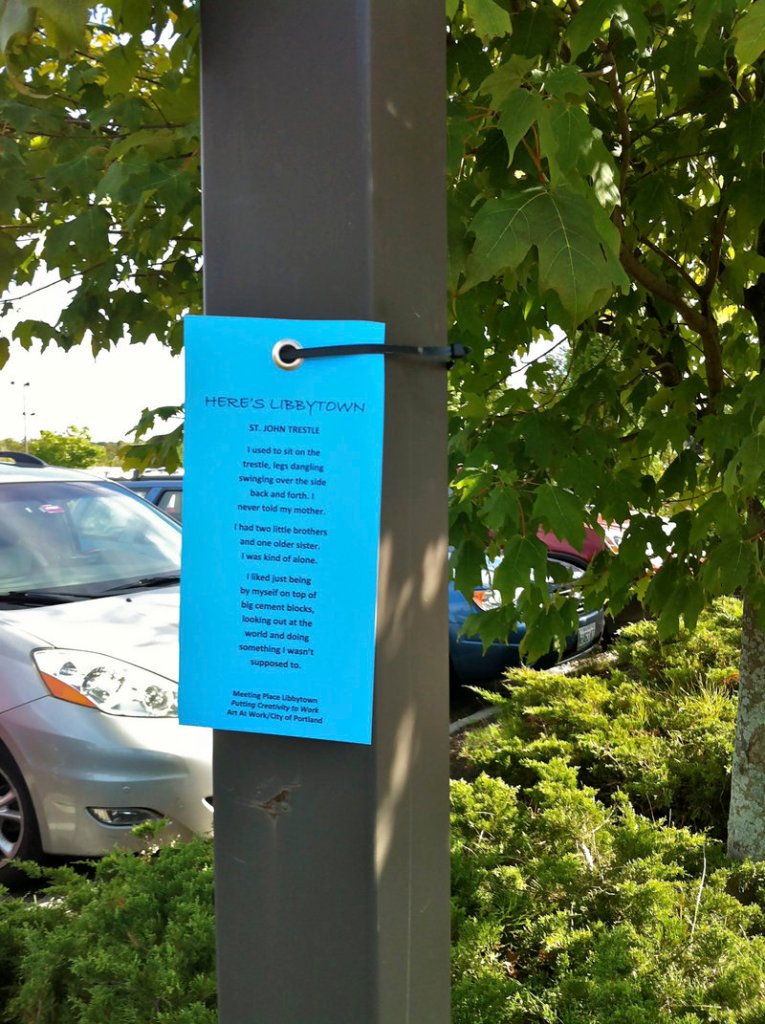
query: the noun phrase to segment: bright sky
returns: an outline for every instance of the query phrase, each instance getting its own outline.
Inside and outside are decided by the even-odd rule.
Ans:
[[[25,409],[28,438],[34,438],[43,429],[59,433],[71,426],[87,428],[94,441],[119,441],[128,438],[128,432],[137,422],[143,408],[182,403],[184,395],[183,358],[173,356],[157,342],[132,345],[126,339],[109,351],[100,352],[96,358],[86,343],[66,352],[52,345],[42,354],[39,344],[27,353],[17,343],[12,346],[10,359],[0,371],[0,438],[12,437],[22,441],[24,433]],[[65,286],[53,286],[16,303],[12,320],[32,318],[53,322],[66,299]]]

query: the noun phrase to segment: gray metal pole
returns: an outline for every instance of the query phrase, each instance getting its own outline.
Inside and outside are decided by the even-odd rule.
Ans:
[[[220,1024],[445,1024],[449,1018],[448,718],[446,572],[445,370],[391,358],[386,363],[386,411],[373,744],[366,746],[219,731],[215,735],[216,882]],[[445,343],[444,17],[442,0],[202,0],[203,192],[206,313],[222,315],[383,320],[391,343],[420,345]],[[337,599],[338,623],[353,594],[353,576]]]

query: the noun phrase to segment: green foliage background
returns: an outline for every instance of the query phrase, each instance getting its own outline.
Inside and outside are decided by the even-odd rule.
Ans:
[[[597,562],[587,583],[591,603],[606,599],[617,612],[635,591],[657,616],[662,637],[695,620],[706,602],[740,588],[763,616],[761,451],[765,298],[763,37],[764,7],[744,0],[653,0],[649,2],[530,0],[449,3],[448,70],[450,141],[450,302],[453,340],[472,346],[473,357],[452,371],[451,462],[463,467],[453,488],[452,529],[458,583],[468,589],[488,533],[508,553],[495,582],[504,595],[525,587],[517,605],[480,619],[482,636],[500,635],[518,615],[531,627],[531,655],[576,623],[574,602],[552,602],[543,585],[529,586],[529,570],[540,580],[545,552],[536,535],[541,527],[579,545],[583,521],[597,527],[596,515],[629,525],[618,559]],[[545,337],[559,348],[548,357],[537,355],[536,342]],[[648,546],[663,560],[660,572],[651,573]]]
[[[127,336],[136,344],[155,336],[177,354],[182,350],[182,315],[202,311],[198,36],[198,5],[181,1],[125,0],[96,6],[77,0],[30,3],[25,0],[1,0],[0,5],[0,48],[4,67],[0,77],[0,291],[7,290],[0,312],[11,313],[24,297],[47,287],[35,275],[44,270],[70,285],[69,301],[56,324],[21,317],[12,334],[26,349],[36,342],[68,349],[84,342],[97,354]],[[137,446],[131,453],[130,467],[156,463],[174,470],[180,462],[182,429],[175,426],[148,450],[139,443],[158,421],[171,419],[178,410],[142,411],[136,396]],[[0,337],[0,368],[8,357],[10,337]]]
[[[131,0],[89,10],[87,3],[21,3],[0,4],[0,41],[4,49],[5,74],[0,74],[0,182],[0,287],[24,291],[42,265],[72,285],[71,300],[55,326],[23,319],[13,332],[25,347],[35,339],[67,349],[85,340],[96,353],[128,334],[138,344],[154,334],[176,352],[182,348],[181,314],[188,309],[198,311],[201,303],[201,251],[198,95],[198,12],[182,0],[165,3]],[[0,342],[0,361],[7,359],[8,339]],[[159,42],[170,25],[174,34]]]

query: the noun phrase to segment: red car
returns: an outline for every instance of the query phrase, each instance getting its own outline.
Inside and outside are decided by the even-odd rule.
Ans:
[[[540,528],[537,535],[546,545],[552,554],[572,561],[584,567],[592,561],[597,554],[606,549],[615,554],[618,550],[618,540],[616,534],[605,521],[598,517],[598,523],[604,532],[603,538],[593,527],[585,526],[585,540],[581,549],[577,549],[567,541],[559,539],[555,534]]]

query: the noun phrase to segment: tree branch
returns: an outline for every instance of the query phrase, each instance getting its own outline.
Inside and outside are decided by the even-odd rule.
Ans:
[[[725,227],[728,210],[727,205],[721,205],[711,237],[712,244],[708,266],[708,271],[701,292],[706,299],[710,296],[718,279],[720,270],[722,249],[724,240]]]
[[[682,293],[642,263],[634,253],[622,242],[619,256],[621,264],[625,270],[637,283],[657,297],[673,306],[692,330],[701,336],[706,328],[706,320],[700,313],[687,303]]]
[[[609,47],[603,44],[601,50],[601,54],[609,58],[611,65],[605,75],[613,98],[621,142],[620,175],[619,192],[623,202],[628,171],[630,166],[632,146],[631,132],[629,118],[625,104],[615,58]]]
[[[759,363],[760,373],[765,372],[765,273],[760,273],[755,282],[744,290],[744,306],[754,319],[757,328],[759,349],[760,353]],[[765,222],[759,225],[756,251],[758,255],[765,256]]]
[[[699,335],[703,347],[706,378],[712,403],[724,386],[724,376],[719,332],[716,320],[705,302],[705,313],[701,313],[689,305],[682,293],[642,263],[638,258],[623,242],[620,251],[620,263],[633,280],[655,296],[670,304],[680,315],[688,327]]]
[[[700,295],[702,294],[702,288],[694,279],[687,270],[670,255],[649,239],[645,237],[641,237],[640,241],[648,247],[674,270],[680,275],[689,287]]]

